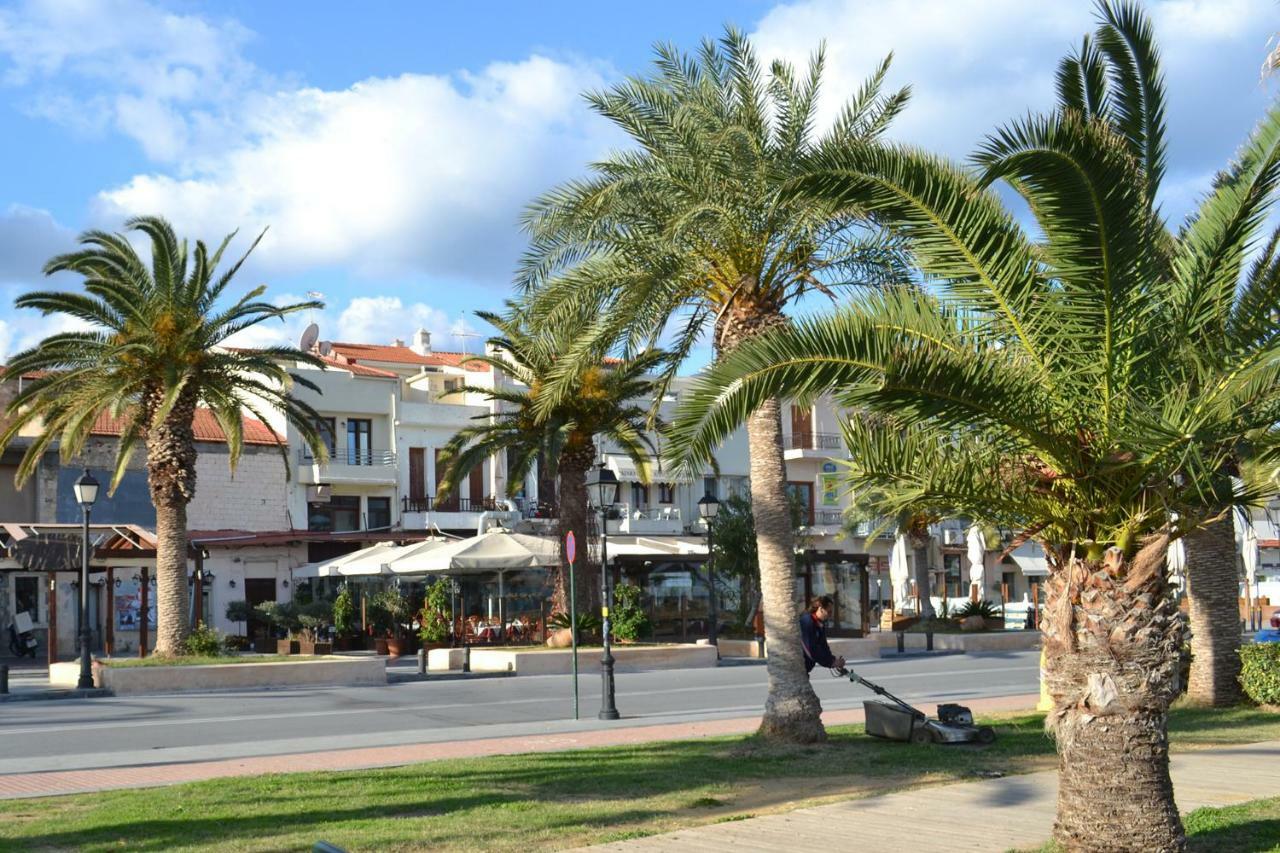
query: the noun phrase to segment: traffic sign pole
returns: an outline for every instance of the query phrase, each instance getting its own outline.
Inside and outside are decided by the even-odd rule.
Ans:
[[[569,531],[566,536],[566,557],[569,564],[569,595],[572,654],[573,698],[574,719],[578,721],[580,717],[579,708],[579,674],[577,640],[576,599],[575,567],[576,547],[576,541],[573,531]]]

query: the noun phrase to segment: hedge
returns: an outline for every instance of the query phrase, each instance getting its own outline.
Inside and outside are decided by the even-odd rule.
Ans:
[[[1251,700],[1259,704],[1270,705],[1280,705],[1280,643],[1270,642],[1246,645],[1241,648],[1242,669],[1240,679],[1244,690]]]

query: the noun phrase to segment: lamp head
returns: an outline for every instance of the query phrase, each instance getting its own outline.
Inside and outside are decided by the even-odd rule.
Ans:
[[[586,482],[589,497],[595,499],[596,506],[603,509],[613,506],[616,502],[619,482],[615,474],[601,462],[588,476]]]
[[[720,501],[713,495],[707,492],[697,503],[698,509],[700,517],[708,521],[712,520],[717,516],[720,504]]]
[[[81,477],[74,483],[73,488],[77,502],[81,507],[86,509],[92,507],[97,498],[100,484],[90,473],[87,467]]]

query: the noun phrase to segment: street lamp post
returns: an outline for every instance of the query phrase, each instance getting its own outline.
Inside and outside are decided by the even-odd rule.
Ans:
[[[615,474],[602,463],[588,476],[586,483],[588,494],[596,499],[601,515],[601,601],[603,644],[602,667],[602,706],[597,718],[604,720],[617,720],[620,716],[615,703],[614,660],[611,651],[611,624],[610,611],[611,601],[608,574],[607,535],[607,511],[616,502],[619,483]]]
[[[80,576],[80,672],[78,680],[78,688],[93,688],[93,683],[90,644],[90,632],[88,622],[88,580],[90,561],[90,519],[91,509],[96,500],[100,484],[85,468],[83,475],[75,483],[73,488],[76,499],[82,510],[83,524],[81,578]]]
[[[718,647],[718,608],[714,570],[713,549],[713,523],[718,513],[720,502],[716,497],[708,492],[698,502],[698,511],[706,527],[708,553],[706,566],[709,594],[709,606],[710,626],[708,634],[708,641],[710,645]]]

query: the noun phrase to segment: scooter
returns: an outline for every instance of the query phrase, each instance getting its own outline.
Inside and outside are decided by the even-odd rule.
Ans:
[[[16,657],[26,657],[35,658],[38,644],[36,639],[31,631],[19,633],[14,624],[9,625],[9,649],[11,654]]]
[[[838,677],[848,677],[851,682],[862,684],[889,702],[870,700],[864,703],[865,729],[868,734],[886,739],[921,744],[939,743],[946,744],[975,742],[986,746],[995,741],[995,730],[988,726],[975,726],[970,708],[956,704],[939,704],[937,719],[931,719],[923,712],[892,694],[884,688],[865,679],[852,670],[841,668],[832,671]]]

